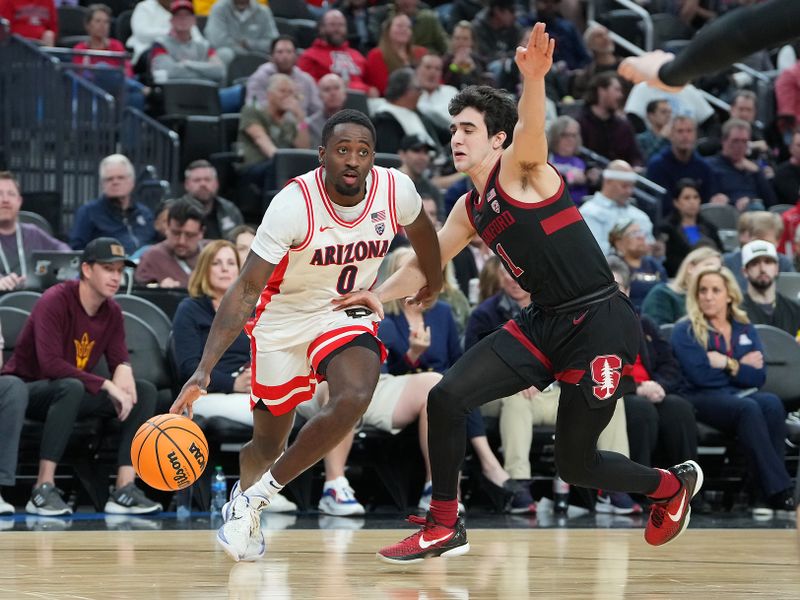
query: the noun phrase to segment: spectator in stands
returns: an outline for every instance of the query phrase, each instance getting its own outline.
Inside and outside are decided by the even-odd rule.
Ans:
[[[279,148],[309,148],[308,124],[304,121],[306,117],[293,81],[289,76],[282,74],[274,74],[270,80],[267,91],[267,101],[262,107],[246,106],[242,109],[238,137],[243,157],[243,163],[239,166],[241,177],[254,184],[265,194],[276,187],[273,165],[274,155]]]
[[[667,219],[658,229],[658,238],[665,243],[665,253],[664,266],[669,277],[674,277],[684,259],[693,249],[703,246],[712,247],[721,252],[724,247],[719,237],[717,227],[702,216],[700,210],[701,198],[698,184],[694,180],[688,179],[679,179],[674,187],[673,209]]]
[[[400,141],[398,148],[398,153],[402,161],[399,170],[409,176],[414,184],[419,195],[433,198],[436,202],[440,210],[443,204],[443,199],[440,191],[427,175],[431,160],[431,153],[435,148],[418,135],[406,135]]]
[[[522,33],[521,29],[516,21],[514,0],[489,0],[485,8],[473,19],[472,23],[476,52],[490,63],[514,56],[515,50]]]
[[[444,70],[443,83],[459,89],[471,85],[491,84],[492,80],[486,73],[486,64],[477,52],[475,43],[472,23],[468,21],[459,21],[455,26],[452,34],[449,52],[443,56]]]
[[[789,149],[790,158],[777,166],[772,183],[779,203],[795,205],[800,199],[800,130],[792,134]],[[784,232],[786,240],[782,239],[780,249],[785,252],[785,242],[792,239],[794,227],[789,228],[785,227]]]
[[[23,381],[12,375],[0,375],[0,486],[14,487],[16,482],[17,461],[20,437],[28,402],[28,393],[27,388]],[[0,495],[0,516],[13,515],[16,509]],[[2,368],[4,340],[0,332],[0,366]]]
[[[186,79],[199,79],[221,84],[225,81],[225,66],[214,49],[206,40],[195,40],[192,36],[192,30],[196,25],[196,18],[191,0],[173,0],[169,7],[172,14],[170,34],[157,39],[150,53],[150,62],[153,79],[156,83]]]
[[[34,224],[19,223],[19,214],[23,201],[15,176],[9,171],[0,171],[0,292],[3,292],[25,287],[31,252],[37,250],[70,251],[69,246],[51,236]]]
[[[778,242],[781,238],[783,230],[783,221],[779,215],[765,211],[753,211],[740,215],[737,226],[740,249],[724,254],[723,263],[735,276],[740,289],[746,289],[747,285],[743,270],[741,248],[747,243],[753,240],[761,240],[769,242],[778,248]],[[787,256],[779,252],[778,256],[779,272],[794,272],[793,263]]]
[[[611,247],[609,243],[609,233],[616,224],[623,221],[631,221],[637,223],[648,244],[654,243],[652,222],[648,215],[634,205],[633,192],[637,176],[632,167],[624,161],[617,160],[610,162],[603,172],[601,189],[582,205],[579,210],[601,248],[605,254],[609,254]]]
[[[366,67],[364,79],[367,84],[377,89],[380,96],[384,95],[390,74],[399,68],[408,67],[416,67],[419,63],[421,57],[427,53],[426,47],[412,44],[412,30],[411,19],[403,13],[397,13],[383,24],[378,46],[370,50],[366,56]]]
[[[405,14],[411,20],[413,32],[412,43],[416,45],[425,47],[429,52],[441,55],[447,50],[447,35],[442,26],[439,19],[434,11],[424,5],[421,8],[419,0],[395,0],[385,6],[372,8],[372,17],[370,21],[370,26],[373,39],[378,39],[380,30],[385,22],[397,14]]]
[[[270,60],[261,65],[248,79],[246,94],[246,105],[263,105],[266,101],[266,94],[270,78],[277,73],[281,73],[290,77],[294,82],[299,94],[302,108],[306,114],[311,115],[321,110],[322,104],[316,82],[313,77],[296,66],[297,60],[296,44],[292,36],[282,35],[274,39],[272,43]]]
[[[546,24],[548,34],[557,42],[553,58],[555,66],[559,71],[575,71],[589,65],[591,57],[578,30],[572,22],[564,18],[560,12],[561,0],[534,0],[536,16],[530,15],[523,19],[523,26],[533,26],[537,20]]]
[[[630,123],[618,114],[623,96],[622,86],[618,77],[611,73],[600,73],[589,83],[585,97],[585,105],[579,118],[584,145],[595,152],[611,160],[622,159],[635,166],[641,166],[643,161],[635,139],[634,131]]]
[[[232,243],[225,240],[214,240],[207,245],[200,254],[188,285],[189,297],[181,301],[173,319],[173,346],[175,363],[179,380],[184,381],[193,373],[198,364],[217,310],[222,297],[238,276],[240,268],[238,255]],[[211,374],[207,392],[193,406],[194,413],[205,418],[223,417],[252,427],[252,417],[250,401],[250,345],[247,335],[242,331],[222,356]],[[297,506],[279,493],[274,497],[277,502],[275,506],[267,508],[267,512],[288,512],[296,510]]]
[[[589,186],[593,179],[595,184],[599,177],[599,173],[595,168],[588,172],[586,163],[577,155],[582,143],[579,123],[573,118],[564,114],[555,120],[548,130],[548,147],[551,151],[550,161],[559,171],[566,181],[573,202],[579,207],[589,192]]]
[[[249,253],[256,232],[254,228],[248,225],[240,225],[232,230],[229,234],[227,238],[234,246],[238,256],[240,265],[243,265]]]
[[[9,21],[11,33],[40,43],[44,46],[54,46],[58,33],[58,14],[53,0],[0,0],[0,17]]]
[[[791,131],[796,128],[800,119],[800,59],[792,66],[782,71],[775,80],[774,85],[777,119],[781,131]]]
[[[365,82],[366,58],[356,50],[352,49],[347,41],[347,25],[344,15],[338,10],[330,10],[320,19],[319,28],[319,36],[310,47],[306,49],[297,61],[298,68],[306,72],[318,82],[326,73],[335,73],[341,76],[349,89],[367,93],[371,97],[377,97],[379,94],[376,88],[370,86]]]
[[[800,341],[800,304],[776,291],[776,282],[779,275],[778,266],[778,255],[774,244],[761,240],[753,240],[742,247],[742,256],[744,273],[747,280],[747,288],[741,305],[752,323],[769,325],[782,329]]]
[[[128,359],[121,308],[112,299],[119,289],[124,266],[135,266],[127,257],[123,245],[116,239],[103,237],[92,240],[85,248],[81,260],[81,279],[63,282],[48,289],[36,303],[18,339],[14,352],[2,372],[15,375],[27,383],[29,398],[27,417],[44,423],[38,476],[26,509],[29,513],[52,517],[73,513],[55,486],[55,473],[77,419],[91,417],[107,419],[117,418],[121,423],[121,437],[118,449],[116,487],[105,506],[105,512],[117,514],[146,514],[162,510],[161,505],[148,499],[135,484],[130,449],[133,436],[141,425],[154,414],[157,392],[152,383],[135,378]],[[109,380],[93,373],[94,369],[103,355],[112,376]]]
[[[208,240],[224,238],[236,227],[244,223],[242,213],[234,203],[217,195],[219,188],[219,183],[216,168],[209,162],[205,160],[195,160],[187,166],[184,173],[184,199],[192,199],[200,203],[203,210],[204,216],[202,223],[204,233],[203,237]]]
[[[697,426],[692,405],[682,394],[687,386],[668,341],[661,336],[658,325],[645,316],[640,316],[640,347],[633,369],[632,375],[636,384],[636,393],[624,395],[625,410],[628,424],[627,430],[631,453],[630,458],[640,464],[651,466],[653,454],[659,454],[666,461],[673,461],[677,464],[697,457]],[[622,292],[628,295],[630,291],[630,271],[625,263],[616,257],[608,257],[609,266]]]
[[[645,122],[647,127],[645,131],[636,135],[636,140],[645,161],[649,161],[653,156],[670,145],[669,136],[671,124],[672,109],[669,103],[666,99],[657,99],[649,102],[646,107],[646,117]]]
[[[149,50],[156,41],[169,35],[172,27],[171,23],[172,17],[170,9],[171,0],[143,0],[136,4],[130,22],[132,34],[125,44],[133,51],[132,61],[136,65],[144,53]],[[196,26],[191,29],[191,38],[199,42],[204,41],[204,37]]]
[[[649,160],[646,174],[647,178],[667,189],[661,206],[663,216],[672,213],[673,204],[668,201],[676,197],[676,183],[683,179],[692,179],[696,184],[703,203],[709,202],[715,194],[716,185],[711,167],[706,160],[696,151],[697,135],[697,124],[691,117],[679,115],[673,118],[669,130],[669,146],[663,149]]]
[[[155,236],[152,212],[144,205],[134,201],[132,195],[135,185],[134,169],[129,159],[120,153],[106,156],[100,163],[99,172],[102,193],[100,197],[79,207],[75,215],[72,229],[69,238],[69,245],[76,250],[82,249],[92,240],[98,237],[113,237],[120,240],[127,253],[131,253],[141,246],[151,243]]]
[[[309,146],[316,149],[321,143],[321,134],[325,123],[331,116],[345,107],[347,100],[347,89],[341,77],[334,73],[329,73],[321,78],[318,85],[322,106],[319,110],[309,115],[306,119],[309,136]]]
[[[659,283],[650,290],[642,303],[641,314],[649,318],[659,326],[676,322],[686,314],[686,297],[691,279],[698,271],[718,269],[722,266],[722,255],[716,250],[709,247],[700,247],[688,253],[681,263],[673,280],[668,283]]]
[[[661,262],[650,254],[650,247],[646,241],[646,234],[639,224],[631,219],[627,219],[616,223],[609,233],[609,243],[614,254],[623,260],[630,270],[630,290],[628,295],[635,308],[639,310],[645,297],[652,288],[659,283],[667,281],[667,274]]]
[[[77,43],[72,49],[79,51],[99,51],[127,53],[122,41],[109,37],[112,18],[112,10],[106,4],[90,4],[86,11],[84,19],[84,24],[90,40]],[[145,97],[151,90],[134,78],[132,66],[130,60],[125,57],[112,57],[75,53],[72,58],[73,63],[91,66],[105,65],[113,69],[122,69],[125,76],[127,97],[125,104],[144,111]],[[100,74],[96,74],[91,71],[83,71],[84,76],[90,79],[98,79]]]
[[[267,53],[271,47],[272,43],[279,35],[276,23],[269,7],[261,5],[257,0],[216,0],[206,23],[204,34],[210,44],[214,48],[225,65],[230,65],[235,56],[255,52]]]
[[[203,222],[204,216],[203,207],[195,199],[181,198],[172,203],[169,209],[165,240],[152,246],[142,256],[136,269],[134,278],[137,283],[143,285],[152,285],[162,288],[187,288],[190,275],[197,264],[204,232]]]
[[[763,128],[757,124],[757,97],[754,91],[746,89],[737,91],[730,102],[729,117],[743,120],[749,123],[751,127],[751,139],[750,148],[751,152],[755,150],[762,153],[769,153],[769,147],[765,141]]]
[[[422,57],[416,70],[417,77],[421,90],[420,98],[417,105],[418,109],[440,127],[449,128],[450,118],[448,107],[450,101],[458,91],[455,87],[441,83],[444,65],[442,57],[434,54],[427,54]]]
[[[777,203],[772,187],[766,179],[763,167],[746,157],[750,140],[751,130],[749,123],[739,119],[730,119],[723,124],[721,133],[722,147],[721,152],[708,160],[717,184],[717,194],[712,198],[712,202],[733,205],[741,212],[748,210],[762,210]]]
[[[570,92],[573,97],[580,98],[584,96],[588,85],[595,75],[605,72],[615,72],[621,61],[620,57],[616,55],[616,46],[607,28],[599,24],[593,24],[586,28],[583,37],[584,43],[591,56],[591,62],[583,68],[577,71],[573,76]],[[623,82],[623,87],[627,86],[627,83]]]
[[[786,412],[780,399],[773,394],[757,390],[764,385],[766,374],[762,346],[757,331],[741,308],[742,295],[733,275],[727,268],[700,271],[691,283],[687,297],[687,318],[676,324],[672,334],[673,351],[689,384],[686,395],[695,407],[698,420],[736,437],[757,470],[757,479],[771,509],[795,511],[792,484],[785,465]]]
[[[434,122],[419,111],[417,106],[420,96],[420,89],[415,72],[410,67],[397,70],[391,74],[385,96],[387,102],[378,109],[373,117],[377,135],[376,152],[397,153],[402,138],[408,135],[417,135],[434,149],[437,155],[443,155],[443,145],[449,137],[449,131],[439,130]]]
[[[678,92],[670,93],[642,82],[633,86],[628,96],[623,110],[630,118],[644,122],[646,115],[646,107],[652,100],[661,99],[667,100],[670,104],[673,114],[689,116],[698,124],[703,124],[714,115],[714,109],[703,96],[698,89],[691,85],[687,85]]]

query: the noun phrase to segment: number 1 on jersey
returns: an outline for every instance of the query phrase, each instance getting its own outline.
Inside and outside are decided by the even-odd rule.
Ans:
[[[519,278],[524,272],[524,270],[517,266],[513,261],[508,255],[505,250],[499,242],[496,246],[496,252],[501,258],[505,263],[515,278]]]

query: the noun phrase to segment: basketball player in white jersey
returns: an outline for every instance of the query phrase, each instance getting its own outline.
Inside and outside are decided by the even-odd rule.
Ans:
[[[282,487],[322,458],[350,433],[372,399],[385,349],[375,335],[381,315],[361,306],[334,312],[332,301],[354,290],[371,288],[394,234],[402,225],[420,259],[430,297],[436,297],[442,284],[438,239],[411,180],[399,171],[374,166],[375,129],[369,119],[359,111],[343,110],[332,116],[324,126],[319,151],[321,167],[289,182],[270,204],[237,281],[225,295],[217,311],[200,364],[171,407],[171,413],[192,412],[191,405],[206,390],[213,367],[244,326],[251,340],[252,356],[251,403],[254,425],[253,438],[240,452],[240,476],[223,511],[224,523],[217,535],[218,542],[235,561],[256,559],[264,554],[264,539],[259,527],[259,513]],[[294,407],[312,397],[318,380],[328,380],[331,400],[322,411],[306,423],[291,446],[284,450],[294,419]]]

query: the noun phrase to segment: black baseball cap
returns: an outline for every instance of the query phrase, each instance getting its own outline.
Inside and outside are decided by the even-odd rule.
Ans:
[[[135,267],[136,263],[127,256],[123,245],[117,239],[109,237],[100,237],[89,242],[84,249],[81,259],[81,263],[111,263],[119,261],[123,261],[126,267]]]
[[[425,149],[430,150],[434,150],[433,146],[432,146],[418,135],[405,135],[401,140],[399,144],[399,150],[407,151],[408,150],[421,150]]]

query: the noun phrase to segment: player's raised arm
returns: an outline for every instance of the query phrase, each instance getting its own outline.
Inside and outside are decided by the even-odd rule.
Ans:
[[[518,121],[514,129],[512,143],[505,151],[503,168],[519,173],[547,163],[548,153],[545,126],[545,75],[551,70],[555,41],[546,33],[544,23],[537,22],[532,30],[526,47],[517,47],[515,61],[519,68],[523,81],[523,91],[519,102]]]
[[[179,395],[171,407],[169,412],[179,414],[186,410],[192,417],[192,403],[204,393],[210,381],[210,374],[220,358],[241,332],[247,320],[250,316],[275,266],[251,251],[237,279],[224,295],[214,318],[200,362],[196,370],[183,387]]]

